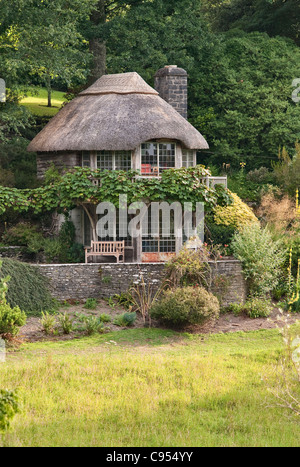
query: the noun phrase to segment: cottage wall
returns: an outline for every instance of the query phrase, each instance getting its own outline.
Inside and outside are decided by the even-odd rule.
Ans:
[[[79,152],[63,151],[65,152],[55,153],[50,152],[48,153],[37,153],[37,177],[40,179],[44,177],[47,170],[53,165],[61,172],[66,171],[76,166],[81,166],[81,155]]]

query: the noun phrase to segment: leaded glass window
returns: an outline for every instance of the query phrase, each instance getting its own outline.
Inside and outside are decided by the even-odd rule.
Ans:
[[[82,167],[90,167],[91,165],[90,153],[87,151],[83,151],[82,154]]]
[[[171,168],[175,168],[175,163],[176,143],[163,143],[149,142],[141,144],[141,176],[159,176],[163,171]]]
[[[191,150],[182,149],[182,167],[187,167],[185,168],[192,167],[195,165],[194,160],[194,152],[195,151]]]

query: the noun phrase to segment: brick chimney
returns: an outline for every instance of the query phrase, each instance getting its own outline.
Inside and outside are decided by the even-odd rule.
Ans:
[[[160,97],[162,98],[171,105],[187,120],[187,80],[188,76],[186,71],[182,68],[178,68],[177,65],[170,65],[158,70],[155,76],[155,88],[159,93]]]

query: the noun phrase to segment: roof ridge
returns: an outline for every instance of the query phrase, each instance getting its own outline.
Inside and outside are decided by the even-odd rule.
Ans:
[[[147,94],[158,95],[159,93],[145,82],[143,78],[136,72],[128,72],[126,73],[104,75],[100,78],[92,85],[78,95],[82,96],[89,95],[114,94]]]

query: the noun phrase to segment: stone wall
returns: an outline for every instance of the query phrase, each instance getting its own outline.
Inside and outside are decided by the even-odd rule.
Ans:
[[[162,98],[171,105],[187,120],[187,100],[188,76],[186,71],[180,68],[175,65],[171,65],[163,68],[158,71],[155,76],[155,88],[159,93]]]
[[[106,264],[79,264],[57,265],[36,265],[44,276],[50,279],[50,288],[54,297],[60,300],[71,299],[82,299],[103,297],[107,297],[124,292],[135,282],[139,281],[140,274],[142,273],[147,283],[150,283],[156,287],[160,284],[164,269],[164,264],[160,263]],[[222,299],[222,304],[226,305],[233,302],[239,302],[245,300],[246,294],[246,285],[243,276],[240,262],[235,260],[228,261],[219,261],[213,269],[217,282],[215,289],[216,294]]]

